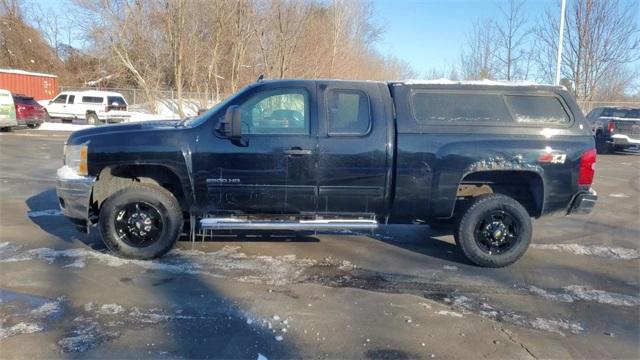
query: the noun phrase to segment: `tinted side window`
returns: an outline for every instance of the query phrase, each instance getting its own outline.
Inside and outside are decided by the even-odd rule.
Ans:
[[[68,104],[73,104],[75,99],[75,95],[70,95],[68,98]]]
[[[65,104],[67,99],[67,95],[59,95],[58,97],[53,100],[53,103]]]
[[[640,118],[640,109],[631,109],[626,115],[625,117],[628,118]]]
[[[569,123],[570,119],[564,108],[558,99],[552,96],[509,95],[505,97],[508,104],[512,111],[516,121],[522,123],[564,124]]]
[[[501,95],[474,93],[447,93],[425,92],[416,92],[411,98],[411,105],[415,118],[419,124],[448,123],[461,123],[459,124],[485,122],[500,123],[511,122],[512,119]]]
[[[627,110],[623,109],[610,108],[606,108],[601,115],[603,117],[619,117],[624,118],[627,114]]]
[[[347,134],[360,135],[368,132],[370,124],[370,107],[369,100],[366,94],[360,91],[348,90],[337,90],[331,89],[327,94],[328,117],[329,127],[329,134]]]
[[[242,112],[243,122],[249,124],[249,134],[309,134],[309,101],[307,92],[302,89],[277,89],[279,90],[267,91],[259,93],[241,105],[240,108]]]
[[[85,103],[93,103],[100,104],[103,102],[103,98],[102,97],[88,96],[83,96],[82,98],[82,102]]]
[[[125,102],[124,98],[123,98],[119,96],[108,96],[107,99],[108,102],[107,103],[108,105],[125,106],[126,103]]]

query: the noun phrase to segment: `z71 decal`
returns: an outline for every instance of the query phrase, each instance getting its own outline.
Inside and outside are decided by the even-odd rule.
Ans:
[[[545,153],[541,154],[538,159],[538,162],[542,163],[559,164],[564,164],[566,160],[566,154],[557,151],[553,151],[552,149],[548,147],[549,148],[545,149]]]

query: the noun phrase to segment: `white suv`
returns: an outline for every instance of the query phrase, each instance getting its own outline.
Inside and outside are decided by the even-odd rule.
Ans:
[[[50,117],[64,119],[62,120],[86,119],[88,124],[98,124],[99,122],[112,123],[121,122],[126,120],[131,116],[127,111],[128,105],[123,95],[117,92],[97,91],[92,90],[90,91],[73,91],[63,92],[50,101],[46,108]]]

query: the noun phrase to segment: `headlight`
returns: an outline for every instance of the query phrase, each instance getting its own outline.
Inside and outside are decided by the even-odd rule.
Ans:
[[[79,145],[64,145],[64,165],[69,167],[82,176],[88,176],[87,154],[88,156],[88,145],[87,143]]]

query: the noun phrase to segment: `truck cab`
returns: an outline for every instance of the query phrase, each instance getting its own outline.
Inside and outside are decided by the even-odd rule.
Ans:
[[[526,251],[532,235],[531,219],[551,214],[589,213],[598,198],[591,188],[595,155],[592,134],[574,100],[562,88],[524,84],[341,81],[335,80],[279,80],[255,82],[199,117],[178,122],[127,124],[78,131],[70,136],[65,151],[65,165],[58,172],[58,194],[63,212],[83,227],[97,225],[107,246],[122,256],[145,259],[162,255],[171,248],[185,225],[192,236],[218,230],[265,230],[372,229],[387,223],[416,224],[449,223],[460,247],[470,261],[481,266],[505,266],[517,260]]]

